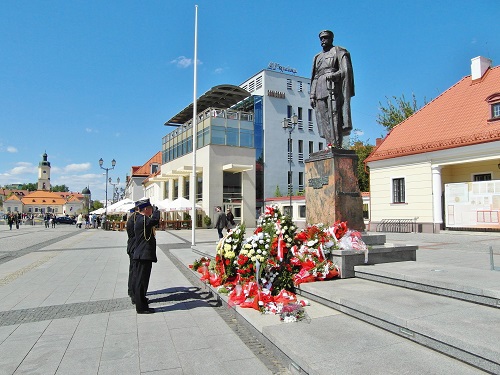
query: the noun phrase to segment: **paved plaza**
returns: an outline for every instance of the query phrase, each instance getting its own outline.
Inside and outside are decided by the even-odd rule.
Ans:
[[[153,267],[148,296],[156,314],[138,316],[127,295],[128,262],[125,232],[77,229],[71,225],[59,225],[54,229],[41,226],[22,226],[18,229],[9,230],[8,225],[0,225],[0,374],[269,374],[289,374],[288,370],[274,353],[270,352],[228,314],[209,293],[209,289],[191,282],[188,276],[174,264],[168,249],[191,251],[191,230],[157,232],[158,250],[158,262]],[[479,269],[490,273],[489,246],[493,246],[497,263],[500,267],[500,235],[496,233],[476,233],[446,232],[441,234],[387,234],[387,242],[413,244],[420,246],[417,259],[436,264],[451,264]],[[217,232],[213,230],[196,230],[196,241],[199,246],[215,247]],[[277,319],[273,315],[262,319]]]

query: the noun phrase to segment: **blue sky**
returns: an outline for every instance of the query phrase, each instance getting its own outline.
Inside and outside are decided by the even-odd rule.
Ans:
[[[161,149],[161,138],[172,129],[162,125],[193,100],[194,15],[198,4],[198,96],[219,84],[239,84],[266,67],[271,61],[295,68],[298,76],[309,77],[313,55],[320,50],[318,31],[330,28],[335,34],[334,44],[345,46],[351,53],[355,77],[356,95],[352,101],[353,124],[362,140],[372,143],[386,132],[376,122],[380,102],[386,103],[386,97],[415,94],[419,105],[434,98],[470,73],[470,59],[480,55],[491,58],[495,67],[500,63],[500,7],[497,0],[456,1],[402,1],[398,0],[309,2],[294,0],[253,1],[191,0],[104,1],[92,0],[0,1],[0,185],[37,181],[37,165],[45,151],[49,155],[52,185],[66,184],[73,192],[89,186],[94,199],[105,199],[105,179],[97,161],[103,157],[105,167],[110,167],[113,157],[117,162],[109,177],[123,181],[133,165],[141,165]]]

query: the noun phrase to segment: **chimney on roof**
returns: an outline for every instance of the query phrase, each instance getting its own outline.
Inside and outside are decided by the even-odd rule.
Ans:
[[[489,68],[491,68],[492,62],[492,60],[482,56],[479,56],[472,59],[471,60],[471,79],[474,80],[480,79]]]

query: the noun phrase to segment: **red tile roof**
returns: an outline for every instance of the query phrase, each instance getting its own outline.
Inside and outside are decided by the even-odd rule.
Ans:
[[[30,194],[26,196],[21,199],[24,205],[63,205],[66,203],[66,199],[62,198],[59,193],[54,192],[42,191],[35,191]]]
[[[467,76],[404,121],[393,128],[382,142],[364,162],[367,162],[454,148],[500,140],[500,120],[491,120],[491,104],[487,102],[487,98],[500,92],[500,66],[487,70],[481,79],[472,81],[471,76]]]
[[[132,166],[132,171],[131,176],[134,177],[146,177],[150,175],[151,173],[151,165],[154,164],[158,164],[160,167],[162,163],[162,154],[160,150],[157,154],[156,154],[144,164],[141,166]]]

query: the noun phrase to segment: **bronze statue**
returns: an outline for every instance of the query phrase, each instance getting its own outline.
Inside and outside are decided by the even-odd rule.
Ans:
[[[311,105],[315,110],[318,129],[320,137],[325,138],[329,147],[338,148],[342,148],[343,136],[351,134],[352,126],[350,104],[351,97],[355,95],[353,72],[350,55],[348,51],[342,47],[337,46],[333,46],[334,33],[329,30],[324,30],[319,33],[319,37],[323,51],[314,56],[312,71],[310,100]]]

